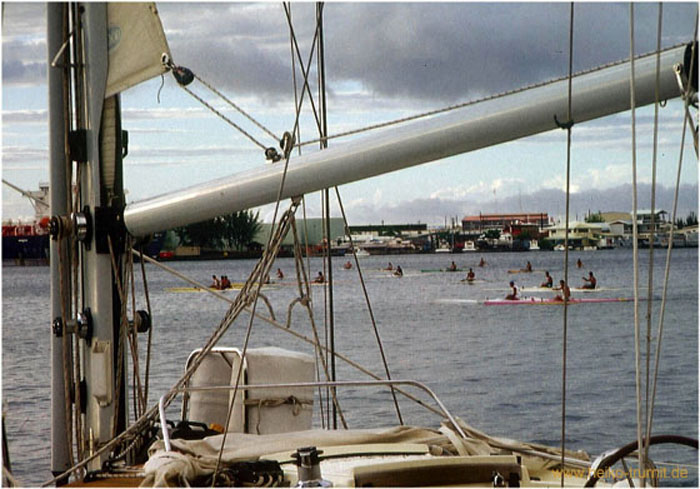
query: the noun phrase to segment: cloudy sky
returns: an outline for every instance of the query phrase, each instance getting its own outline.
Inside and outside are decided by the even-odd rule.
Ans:
[[[330,134],[475,99],[566,75],[568,68],[569,3],[335,3],[325,4],[324,27]],[[564,214],[566,132],[555,131],[344,186],[340,190],[351,224],[416,222],[441,223],[447,218],[482,212],[548,212],[554,216]],[[190,68],[278,135],[292,128],[294,120],[289,30],[281,3],[165,3],[157,5],[175,63]],[[129,154],[124,164],[128,201],[135,201],[265,164],[261,150],[189,96],[167,75],[126,91],[122,96],[123,127],[130,132]],[[2,177],[28,190],[48,180],[45,8],[41,3],[4,3],[2,31]],[[573,212],[632,210],[630,112],[574,126],[572,165]],[[575,12],[573,68],[577,71],[626,58],[629,53],[629,6],[623,3],[576,3]],[[682,103],[672,99],[660,112],[658,179],[660,187],[657,206],[670,210],[678,165],[682,125]],[[696,19],[697,3],[664,3],[662,44],[666,47],[691,40]],[[651,183],[653,107],[637,109],[638,182]],[[635,5],[635,41],[638,54],[655,50],[658,3],[640,3]],[[698,207],[698,165],[691,145],[686,143],[679,214],[685,215]],[[293,4],[292,17],[305,61],[308,55],[315,14],[313,4]],[[24,199],[3,185],[3,219],[29,215],[32,209]],[[275,141],[226,108],[225,112],[269,147]],[[302,140],[314,139],[314,130],[308,115],[302,121]],[[223,103],[201,85],[192,88],[217,107]],[[319,215],[319,194],[307,198],[308,215]],[[641,186],[640,207],[649,206],[649,185]],[[269,206],[261,214],[270,216]]]

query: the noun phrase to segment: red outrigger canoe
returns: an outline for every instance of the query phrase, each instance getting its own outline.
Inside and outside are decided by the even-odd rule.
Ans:
[[[563,301],[552,298],[540,298],[532,297],[513,300],[500,299],[490,300],[485,300],[483,305],[490,305],[494,306],[501,305],[563,305]],[[619,298],[573,298],[569,299],[568,304],[597,303],[626,302],[632,301],[635,299],[627,297],[621,297]]]

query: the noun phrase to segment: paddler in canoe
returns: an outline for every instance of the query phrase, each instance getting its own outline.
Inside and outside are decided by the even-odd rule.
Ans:
[[[343,266],[344,269],[347,270],[352,269],[352,263],[348,260]]]
[[[571,297],[571,292],[569,287],[563,279],[558,283],[560,283],[559,287],[554,288],[551,290],[557,290],[563,293],[561,295],[557,294],[552,300],[558,301],[562,301],[566,300],[568,302]]]
[[[506,296],[504,300],[519,300],[518,292],[516,287],[514,281],[510,281],[509,285],[511,290],[511,293]]]
[[[219,279],[218,279],[216,275],[212,275],[212,284],[208,287],[213,289],[220,290],[221,288],[221,283]]]
[[[521,271],[528,272],[532,272],[532,266],[530,261],[527,261],[525,269],[524,269]]]
[[[594,276],[592,271],[589,271],[589,276],[588,278],[584,277],[582,277],[585,282],[587,282],[580,288],[585,289],[594,289],[596,288],[597,280]]]
[[[546,288],[552,288],[553,286],[553,279],[547,270],[546,272],[545,270],[545,281],[539,285],[541,286],[539,287]]]
[[[386,271],[393,271],[394,269],[394,268],[391,262],[389,262],[387,267],[383,269]]]
[[[462,281],[467,281],[465,282],[472,283],[475,279],[475,274],[472,269],[473,268],[469,268],[469,270],[466,276]]]
[[[450,271],[457,271],[457,266],[453,260],[447,270]]]
[[[284,274],[280,268],[278,268],[276,274],[278,279],[282,279],[284,278]]]
[[[482,256],[480,259],[480,261],[478,265],[479,267],[483,267],[486,266],[486,263]]]
[[[399,264],[396,268],[396,269],[394,272],[394,276],[398,277],[402,277],[403,276],[403,272],[402,269],[400,265]]]
[[[230,288],[231,288],[231,283],[226,275],[223,275],[220,282],[220,289],[223,290]]]

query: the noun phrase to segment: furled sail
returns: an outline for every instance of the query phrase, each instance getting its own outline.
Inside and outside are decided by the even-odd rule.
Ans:
[[[125,90],[135,85],[165,72],[165,67],[162,62],[162,55],[166,54],[170,59],[170,52],[156,7],[154,3],[125,3],[108,2],[108,11],[109,70],[105,98]]]

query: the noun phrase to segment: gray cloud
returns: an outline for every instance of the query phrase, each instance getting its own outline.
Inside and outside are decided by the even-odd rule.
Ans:
[[[24,83],[44,83],[46,76],[46,54],[45,33],[46,29],[45,18],[45,3],[15,3],[9,2],[3,4],[4,13],[3,26],[2,59],[2,76],[3,84]]]
[[[470,99],[565,75],[568,68],[569,3],[334,3],[325,6],[325,42],[328,88],[332,93],[344,83],[353,82],[360,85],[373,97],[408,98],[436,103]],[[256,95],[263,101],[271,104],[291,97],[290,53],[287,24],[281,5],[270,3],[159,3],[160,14],[176,63],[189,67],[206,79],[236,95]],[[629,7],[621,3],[579,3],[575,4],[574,69],[579,70],[626,58],[629,53]],[[43,38],[45,7],[41,4],[10,4],[6,6],[3,40],[3,82],[43,81],[45,49]],[[695,2],[670,2],[664,4],[663,45],[669,46],[692,37],[697,6]],[[657,13],[657,3],[635,3],[636,49],[639,54],[655,49]],[[305,61],[314,27],[314,4],[293,4],[293,19]]]
[[[563,216],[565,212],[565,192],[554,189],[542,189],[530,194],[510,196],[496,200],[477,202],[469,199],[459,200],[451,200],[436,198],[424,198],[400,202],[395,205],[378,206],[373,204],[365,204],[346,206],[351,224],[377,224],[379,218],[388,223],[411,223],[420,221],[431,224],[440,224],[444,222],[445,217],[476,215],[480,213],[492,213],[547,212],[551,217]],[[572,221],[577,215],[581,220],[587,212],[608,211],[632,212],[632,185],[626,184],[603,190],[592,189],[570,195],[570,200]],[[678,217],[686,217],[691,211],[697,214],[698,204],[698,184],[683,184],[680,189],[679,196]],[[666,210],[670,213],[673,207],[674,188],[658,185],[656,192],[656,208]],[[650,208],[651,185],[647,184],[638,184],[638,209]]]
[[[328,32],[333,32],[333,41],[328,48],[329,70],[337,81],[340,77],[359,80],[380,95],[407,95],[435,100],[454,100],[512,89],[531,83],[565,75],[568,69],[568,43],[569,5],[565,3],[534,4],[530,3],[488,4],[478,3],[456,4],[333,4],[328,7]],[[577,4],[575,8],[574,69],[579,70],[625,58],[629,55],[628,8],[626,4]],[[666,4],[664,14],[666,33],[673,29],[674,39],[666,39],[666,46],[679,37],[692,38],[695,4]],[[648,52],[655,47],[656,4],[636,5],[637,52]],[[332,16],[339,9],[340,15]]]
[[[48,110],[15,110],[13,111],[3,111],[2,118],[4,124],[29,124],[46,123],[48,119]]]

